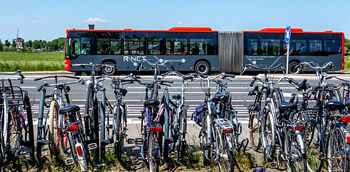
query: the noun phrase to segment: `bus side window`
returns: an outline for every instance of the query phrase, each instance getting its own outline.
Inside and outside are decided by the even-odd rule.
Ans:
[[[260,39],[260,42],[259,55],[268,56],[273,56],[280,55],[281,46],[280,41],[279,39]]]
[[[161,41],[157,38],[150,38],[148,42],[148,54],[153,55],[158,55],[162,53],[160,53],[161,51],[160,52],[161,46]]]
[[[69,49],[70,52],[69,53],[71,58],[75,58],[81,54],[80,38],[72,38],[70,44],[71,42]]]
[[[97,54],[108,55],[110,54],[110,49],[111,45],[109,44],[111,43],[109,38],[97,38]]]
[[[91,54],[91,42],[90,44],[91,39],[89,38],[83,38],[82,36],[81,41],[81,54],[83,55],[87,55]]]
[[[187,45],[187,39],[167,39],[166,42],[166,54],[173,54],[180,55],[187,54],[188,52],[187,47],[188,43]]]
[[[258,40],[256,39],[248,39],[247,42],[247,47],[245,47],[245,55],[258,55]]]
[[[214,55],[215,53],[215,44],[213,39],[190,39],[190,54],[193,55]]]
[[[143,55],[146,53],[144,52],[145,48],[144,43],[145,43],[144,39],[140,38],[125,38],[124,41],[124,54],[127,55]]]
[[[340,54],[341,52],[342,43],[341,40],[324,40],[324,44],[325,50],[324,49],[325,55]]]
[[[110,42],[111,47],[110,52],[111,55],[117,55],[121,54],[121,40],[119,39],[111,39],[111,44]]]
[[[309,40],[309,51],[310,55],[321,55],[322,53],[322,40]]]

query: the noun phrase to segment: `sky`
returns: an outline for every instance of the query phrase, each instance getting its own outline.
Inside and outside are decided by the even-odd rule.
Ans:
[[[124,29],[126,28],[148,30],[166,30],[172,27],[186,27],[190,26],[203,27],[210,27],[214,30],[225,31],[260,30],[264,28],[285,28],[288,24],[293,28],[301,28],[305,31],[335,31],[344,32],[346,37],[350,39],[350,0],[239,0],[146,0],[63,0],[0,0],[0,38],[2,41],[16,38],[17,28],[19,28],[19,36],[27,40],[51,40],[60,37],[65,37],[66,29],[87,29],[89,24],[95,24],[95,29]]]

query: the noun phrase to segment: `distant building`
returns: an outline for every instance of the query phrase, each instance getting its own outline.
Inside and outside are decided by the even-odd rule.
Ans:
[[[24,39],[19,37],[16,39],[16,49],[17,51],[21,51],[24,47]]]

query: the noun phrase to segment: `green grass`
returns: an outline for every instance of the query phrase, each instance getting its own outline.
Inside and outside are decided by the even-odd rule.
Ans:
[[[34,53],[16,52],[0,52],[0,72],[5,72],[21,70],[24,71],[49,71],[64,70],[64,63],[63,61],[64,57],[64,53],[62,52],[38,52]]]
[[[344,72],[345,71],[350,71],[350,60],[345,60]],[[344,59],[349,59],[347,58],[346,58]]]

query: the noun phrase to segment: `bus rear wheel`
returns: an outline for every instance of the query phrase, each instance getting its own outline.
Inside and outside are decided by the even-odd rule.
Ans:
[[[199,74],[205,75],[209,73],[210,71],[210,67],[208,63],[209,62],[203,61],[198,61],[195,65],[195,67],[194,71]]]
[[[289,63],[288,69],[288,73],[291,74],[300,74],[301,73],[301,69],[296,67],[300,64],[298,62],[294,61],[293,61]]]
[[[104,62],[103,64],[109,65],[111,66],[115,66],[113,67],[106,66],[102,68],[102,73],[108,75],[112,75],[116,73],[116,67],[117,67],[115,63],[113,62]]]

